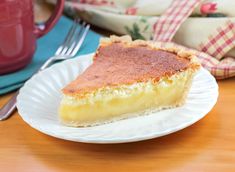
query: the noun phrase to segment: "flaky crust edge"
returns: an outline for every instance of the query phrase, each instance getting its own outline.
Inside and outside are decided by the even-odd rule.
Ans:
[[[128,35],[120,36],[111,35],[110,37],[106,38],[101,38],[100,41],[100,46],[106,46],[112,43],[117,43],[119,42],[124,44],[129,47],[136,46],[140,46],[149,47],[155,50],[162,50],[176,54],[177,56],[183,58],[188,59],[190,60],[190,64],[188,68],[190,68],[193,70],[198,70],[201,66],[201,65],[198,59],[195,54],[191,50],[183,48],[182,46],[177,46],[176,44],[164,42],[145,41],[143,40],[135,40],[133,41],[131,37]]]

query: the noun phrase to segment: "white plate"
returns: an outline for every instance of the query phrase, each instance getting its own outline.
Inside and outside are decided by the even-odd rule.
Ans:
[[[60,124],[58,118],[58,109],[61,98],[61,94],[60,89],[73,80],[87,68],[92,62],[92,54],[88,54],[83,56],[57,64],[34,76],[33,78],[26,82],[25,86],[21,89],[17,101],[17,106],[19,113],[25,122],[34,128],[48,135],[67,140],[80,142],[97,143],[118,143],[139,141],[158,137],[172,133],[191,125],[206,115],[216,103],[218,95],[218,86],[213,76],[209,72],[202,68],[195,77],[185,105],[181,107],[162,111],[145,116],[142,116],[93,127],[79,128],[68,127]]]

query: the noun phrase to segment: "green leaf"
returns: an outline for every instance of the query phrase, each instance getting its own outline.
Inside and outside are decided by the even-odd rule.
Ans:
[[[146,18],[142,17],[141,16],[140,22],[146,23],[147,22]]]
[[[132,36],[133,34],[132,30],[128,27],[126,26],[124,27],[128,34]]]
[[[132,30],[128,27],[126,26],[124,27],[129,35],[131,35],[131,36],[134,40],[139,39],[145,40],[145,39],[139,32],[140,30],[137,24],[135,22],[133,25],[133,30]]]
[[[143,28],[144,33],[149,27],[149,25],[146,25],[144,29]]]
[[[133,31],[134,33],[138,33],[140,29],[139,30],[139,26],[135,23],[133,25]]]
[[[207,17],[228,17],[224,14],[220,13],[215,13],[211,14],[207,14]]]

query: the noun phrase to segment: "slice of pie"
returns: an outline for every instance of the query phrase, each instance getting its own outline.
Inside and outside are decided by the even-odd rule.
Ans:
[[[99,47],[93,58],[93,64],[87,68],[85,72],[80,75],[63,89],[63,97],[59,111],[60,119],[65,125],[72,126],[92,126],[112,122],[117,120],[145,114],[150,112],[167,108],[173,108],[181,105],[184,103],[194,75],[200,67],[196,57],[189,52],[174,47],[160,48],[157,43],[138,40],[133,42],[129,36],[120,37],[112,36],[108,38],[101,39]]]

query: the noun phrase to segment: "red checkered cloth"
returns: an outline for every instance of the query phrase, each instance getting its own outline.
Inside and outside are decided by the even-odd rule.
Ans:
[[[167,42],[171,41],[173,37],[181,25],[187,18],[192,12],[194,9],[202,0],[174,0],[170,6],[166,11],[157,21],[154,26],[154,39],[152,39],[156,41]]]
[[[230,77],[235,76],[235,58],[231,57],[224,57],[226,53],[230,50],[235,47],[235,24],[229,21],[221,26],[215,30],[215,33],[208,37],[207,41],[200,44],[200,51],[190,49],[196,55],[197,55],[202,65],[207,69],[218,79],[222,79]],[[170,6],[162,16],[158,20],[154,26],[154,41],[170,42],[182,23],[183,23],[192,12],[193,10],[202,0],[174,0]],[[184,49],[189,49],[187,48],[173,43],[169,43]]]
[[[227,22],[223,24],[223,26],[216,29],[215,33],[211,34],[206,41],[206,42],[201,43],[200,46],[201,51],[205,52],[218,59],[219,60],[223,58],[226,53],[234,47],[235,47],[235,24],[228,20]]]
[[[235,24],[228,20],[227,22],[223,24],[223,26],[216,29],[215,32],[210,35],[206,41],[200,44],[200,47],[201,51],[205,52],[202,56],[202,65],[206,68],[218,79],[222,79],[230,77],[235,76],[235,58],[231,57],[227,57],[225,56],[231,49],[235,47]],[[205,53],[212,55],[210,56],[206,55]],[[213,56],[214,58],[210,57]]]

